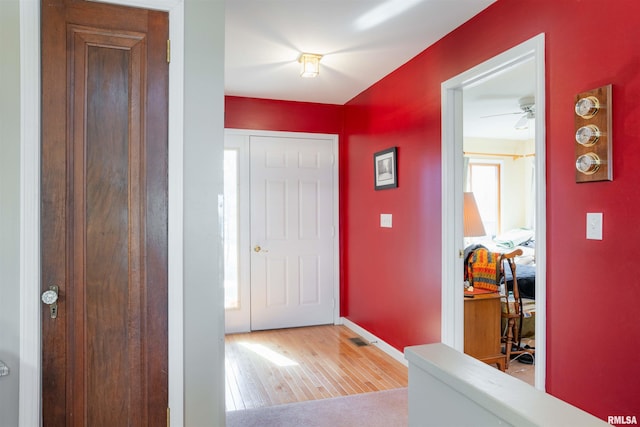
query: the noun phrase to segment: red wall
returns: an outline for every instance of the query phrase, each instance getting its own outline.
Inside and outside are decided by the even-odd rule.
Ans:
[[[441,132],[440,87],[444,81],[542,32],[546,34],[547,157],[547,325],[547,391],[606,420],[608,415],[640,415],[640,365],[636,360],[640,350],[638,250],[640,231],[636,218],[640,209],[640,169],[634,163],[640,160],[640,133],[635,129],[640,119],[640,29],[640,3],[636,0],[501,0],[347,104],[343,142],[343,269],[344,315],[396,347],[440,341]],[[573,107],[575,93],[612,83],[613,87],[614,182],[576,184],[574,176]],[[372,153],[391,146],[398,146],[399,189],[374,192],[372,178]],[[604,212],[604,239],[600,241],[585,240],[586,212]],[[393,229],[379,228],[379,213],[393,213]]]
[[[225,96],[225,128],[280,131],[341,134],[343,126],[343,106],[324,104],[295,102],[241,97]]]

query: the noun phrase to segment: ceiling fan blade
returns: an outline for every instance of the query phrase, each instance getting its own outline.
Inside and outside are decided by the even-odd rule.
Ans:
[[[515,123],[514,128],[520,130],[528,129],[529,123],[529,119],[528,114],[525,114]]]
[[[520,111],[518,112],[505,113],[497,114],[490,115],[480,116],[480,118],[486,118],[502,116],[510,115],[523,114],[522,111]]]

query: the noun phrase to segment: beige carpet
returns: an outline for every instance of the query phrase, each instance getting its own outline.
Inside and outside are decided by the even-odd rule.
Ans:
[[[391,390],[334,398],[245,410],[227,412],[227,427],[350,427],[355,426],[378,427],[399,427],[408,425],[408,401],[407,388]]]

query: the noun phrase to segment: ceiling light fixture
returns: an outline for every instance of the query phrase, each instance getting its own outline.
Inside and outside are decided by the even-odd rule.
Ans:
[[[298,61],[301,63],[301,77],[316,77],[319,73],[319,66],[322,55],[316,54],[306,53],[302,53],[300,56]]]

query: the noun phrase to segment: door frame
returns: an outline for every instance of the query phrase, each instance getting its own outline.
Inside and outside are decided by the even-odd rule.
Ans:
[[[21,169],[20,178],[20,332],[19,426],[24,427],[41,425],[41,371],[40,288],[40,141],[41,123],[40,106],[41,102],[40,85],[40,0],[20,0],[21,137],[20,146]],[[169,33],[172,45],[172,55],[169,67],[169,102],[168,181],[169,204],[168,211],[168,331],[169,401],[171,425],[182,426],[184,418],[183,325],[183,186],[183,156],[184,0],[106,0],[107,3],[165,11],[169,13]]]
[[[462,218],[463,194],[463,89],[480,83],[521,62],[533,59],[535,63],[535,80],[536,118],[535,122],[536,214],[535,230],[536,248],[536,319],[535,323],[536,345],[535,386],[540,390],[545,391],[546,365],[546,169],[545,130],[546,126],[545,77],[545,35],[542,33],[442,83],[441,88],[442,124],[442,285],[441,342],[463,352],[464,340],[464,315],[463,286],[450,286],[463,281],[463,263],[461,246],[463,241]]]
[[[241,218],[249,219],[250,187],[249,167],[250,157],[249,143],[252,136],[262,137],[324,139],[330,139],[332,144],[333,163],[332,167],[333,187],[333,200],[334,208],[332,213],[334,226],[333,246],[334,270],[332,275],[334,283],[333,290],[334,305],[333,310],[333,324],[340,324],[340,274],[339,239],[339,155],[338,146],[339,136],[335,134],[275,131],[228,128],[225,128],[225,148],[227,148],[226,135],[237,135],[243,137],[242,141],[234,144],[229,148],[234,148],[239,144],[247,145],[240,150],[239,170],[247,172],[240,174],[239,200],[241,204],[239,208]],[[241,248],[240,255],[241,270],[246,268],[250,270],[250,252]],[[241,227],[239,241],[249,245],[246,249],[250,249],[251,237],[248,229],[243,232]],[[245,206],[241,205],[244,200]]]

